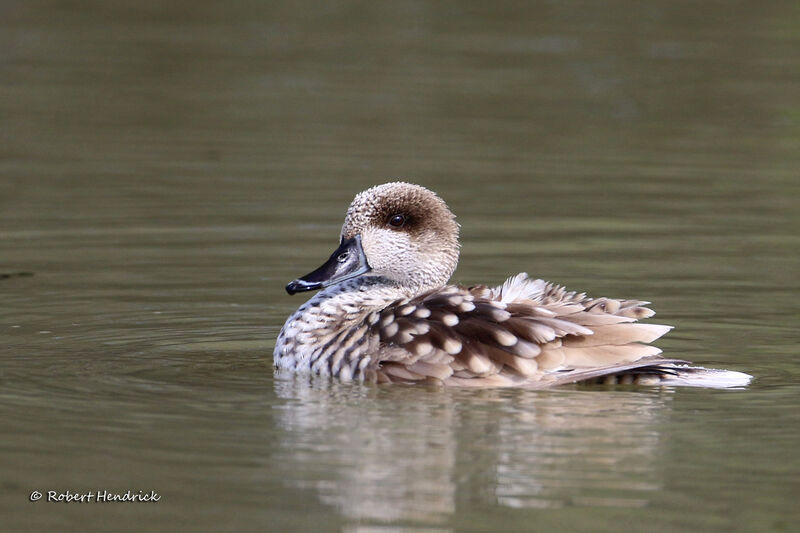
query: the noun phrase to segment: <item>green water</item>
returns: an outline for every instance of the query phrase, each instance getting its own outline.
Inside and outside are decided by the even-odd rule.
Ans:
[[[396,3],[113,2],[5,2],[0,9],[0,273],[33,272],[0,280],[0,515],[6,531],[699,531],[792,531],[800,517],[800,349],[798,345],[800,240],[800,10],[795,2]],[[462,257],[455,281],[496,284],[519,270],[596,295],[651,300],[661,322],[677,326],[660,344],[666,355],[756,376],[748,390],[605,388],[540,391],[376,387],[273,376],[270,354],[280,325],[305,298],[284,293],[284,283],[317,267],[335,247],[345,210],[356,191],[400,176],[439,191],[462,223]],[[58,503],[46,501],[48,492],[156,491],[162,498],[156,503]],[[34,489],[46,496],[29,503]]]

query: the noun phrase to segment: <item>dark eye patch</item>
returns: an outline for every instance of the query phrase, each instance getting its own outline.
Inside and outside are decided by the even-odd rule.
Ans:
[[[405,215],[399,214],[394,214],[389,217],[388,222],[389,225],[394,228],[400,228],[404,226],[407,220]]]

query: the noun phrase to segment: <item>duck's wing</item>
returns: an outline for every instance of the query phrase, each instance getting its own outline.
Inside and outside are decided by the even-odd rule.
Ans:
[[[593,299],[540,280],[531,280],[521,273],[497,288],[478,287],[468,288],[450,286],[422,295],[409,301],[398,302],[382,310],[372,326],[377,331],[381,346],[377,363],[371,370],[378,381],[415,381],[433,378],[449,384],[468,385],[531,385],[548,386],[591,379],[650,366],[660,373],[660,365],[677,362],[656,357],[661,350],[648,344],[670,330],[669,326],[637,323],[638,319],[654,315],[644,302],[631,300]]]

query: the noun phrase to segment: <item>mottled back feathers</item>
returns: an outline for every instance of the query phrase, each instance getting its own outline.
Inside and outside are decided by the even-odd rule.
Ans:
[[[657,355],[661,350],[641,343],[651,342],[670,330],[668,326],[634,323],[638,318],[653,315],[652,311],[643,306],[644,302],[601,299],[594,300],[540,280],[529,280],[526,274],[519,274],[495,290],[482,286],[469,288],[450,286],[406,300],[397,301],[383,309],[369,332],[380,338],[379,363],[369,371],[369,377],[381,381],[414,381],[432,378],[459,385],[463,379],[489,378],[493,385],[540,381],[557,372],[560,383],[570,374],[599,366],[612,367]]]

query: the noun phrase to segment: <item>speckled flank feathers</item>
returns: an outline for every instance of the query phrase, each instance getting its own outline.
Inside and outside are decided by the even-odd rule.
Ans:
[[[417,185],[396,182],[372,188],[358,195],[349,209],[342,230],[342,240],[359,235],[371,272],[327,287],[301,306],[287,321],[279,335],[274,354],[277,368],[382,383],[432,381],[448,385],[546,387],[580,381],[656,383],[678,377],[687,381],[704,370],[683,366],[684,361],[663,359],[658,348],[648,344],[665,334],[672,327],[637,322],[654,314],[643,301],[588,297],[541,280],[532,280],[524,273],[512,277],[497,288],[446,285],[458,261],[458,227],[445,203],[433,193]],[[750,378],[734,371],[716,386],[744,385]],[[386,224],[397,213],[402,215],[406,223],[399,229]]]

